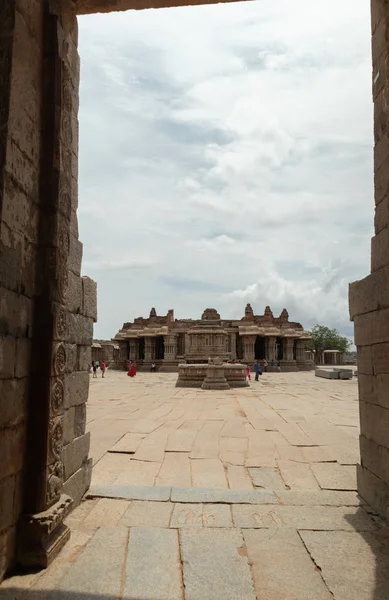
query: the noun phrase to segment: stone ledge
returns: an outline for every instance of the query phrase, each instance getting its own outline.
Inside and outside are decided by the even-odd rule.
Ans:
[[[92,487],[86,495],[86,498],[112,498],[132,500],[168,501],[170,499],[171,487],[135,486],[109,485],[98,485]]]
[[[360,465],[357,465],[357,475],[358,493],[378,514],[384,518],[387,518],[387,514],[389,505],[389,485],[388,485],[372,473],[367,469]]]

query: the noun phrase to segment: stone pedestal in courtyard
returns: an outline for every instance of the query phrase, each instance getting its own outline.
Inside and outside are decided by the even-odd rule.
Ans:
[[[202,384],[202,389],[209,390],[225,390],[230,388],[225,376],[223,364],[221,360],[215,359],[215,361],[209,364],[206,371],[206,376]]]

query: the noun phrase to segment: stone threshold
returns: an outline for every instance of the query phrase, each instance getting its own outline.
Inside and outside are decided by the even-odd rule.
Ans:
[[[278,497],[270,490],[243,490],[199,488],[144,486],[103,485],[97,485],[91,487],[85,496],[87,499],[100,498],[107,498],[133,500],[158,501],[168,501],[182,503],[204,503],[237,504],[278,504]]]
[[[95,485],[90,488],[85,497],[86,499],[101,498],[153,501],[198,504],[241,504],[307,506],[366,506],[365,502],[353,491],[324,490],[318,491],[275,491],[268,489],[258,489],[246,490],[201,488],[144,486],[112,485]]]

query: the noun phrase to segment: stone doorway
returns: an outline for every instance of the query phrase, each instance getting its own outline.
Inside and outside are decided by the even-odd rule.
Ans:
[[[89,435],[85,434],[85,403],[88,397],[90,352],[94,322],[97,318],[96,283],[81,275],[82,245],[78,239],[77,211],[78,201],[78,121],[79,58],[77,51],[77,15],[103,11],[150,8],[187,4],[179,1],[143,2],[134,4],[133,0],[65,0],[36,2],[9,0],[0,7],[0,37],[2,45],[0,61],[0,204],[2,261],[0,266],[1,304],[1,325],[0,456],[5,457],[0,468],[1,503],[0,556],[0,577],[17,562],[24,565],[45,566],[67,540],[69,532],[61,523],[73,504],[77,504],[90,483],[91,462],[88,458]],[[359,393],[361,424],[361,463],[358,468],[358,487],[360,495],[386,518],[389,504],[389,481],[386,458],[389,451],[389,410],[387,401],[389,388],[389,131],[386,99],[389,93],[388,42],[389,10],[387,0],[372,0],[372,41],[374,118],[375,226],[371,255],[371,275],[350,286],[350,314],[355,326],[355,340],[358,350]],[[16,544],[17,529],[20,535],[18,548]]]
[[[254,351],[255,359],[264,360],[266,357],[266,348],[265,337],[261,336],[256,336],[256,338],[254,346]]]

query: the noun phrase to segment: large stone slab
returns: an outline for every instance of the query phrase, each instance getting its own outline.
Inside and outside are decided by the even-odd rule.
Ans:
[[[111,449],[107,450],[112,453],[116,453],[133,454],[137,451],[141,443],[145,436],[145,434],[133,433],[126,433]]]
[[[267,467],[262,467],[258,468],[249,468],[249,473],[254,483],[255,487],[260,488],[270,489],[276,491],[282,490],[286,490],[286,487],[281,477],[278,469]]]
[[[232,510],[235,526],[242,528],[273,528],[282,527],[296,529],[335,530],[347,530],[368,531],[375,530],[377,526],[374,520],[364,509],[357,507],[315,506],[273,506],[233,505]]]
[[[243,536],[238,530],[230,529],[203,529],[199,530],[180,530],[181,553],[183,565],[183,574],[185,589],[185,600],[256,600],[256,598],[247,557],[245,552]]]
[[[304,490],[319,491],[319,486],[312,472],[309,464],[290,461],[283,460],[279,460],[278,464],[283,481],[293,490]]]
[[[318,571],[305,548],[298,533],[291,530],[279,529],[275,531],[264,529],[262,530],[245,530],[244,535],[253,576],[257,598],[269,600],[332,600],[333,596],[326,587]]]
[[[311,465],[311,468],[319,484],[322,489],[343,490],[357,490],[356,481],[356,470],[354,466],[345,466],[334,463],[316,463]]]
[[[140,528],[135,527],[130,530],[130,537],[127,558],[126,577],[124,585],[123,600],[139,600],[143,598],[150,600],[182,600],[182,591],[181,568],[179,550],[178,533],[172,529],[148,528],[144,527]]]
[[[97,485],[91,487],[86,497],[89,498],[114,498],[132,500],[142,500],[165,501],[169,500],[171,491],[171,487],[137,486],[115,485]]]
[[[328,379],[339,379],[339,373],[334,371],[331,371],[323,369],[316,369],[315,372],[315,376],[318,377]]]
[[[321,490],[317,492],[313,491],[298,491],[289,490],[285,491],[277,491],[276,493],[281,504],[305,506],[358,506],[364,503],[359,497],[356,492],[350,491]]]
[[[131,502],[121,520],[119,524],[131,527],[169,527],[171,516],[173,510],[174,504],[167,502],[141,501],[134,501]]]
[[[171,502],[208,503],[243,504],[274,504],[278,502],[275,495],[272,491],[266,490],[234,490],[230,489],[226,490],[205,488],[207,489],[195,488],[172,488],[171,493]]]
[[[228,489],[228,483],[222,462],[217,458],[213,459],[195,459],[191,461],[192,485],[196,487],[204,488],[209,487],[224,489]]]
[[[156,480],[156,485],[169,486],[191,486],[191,464],[187,453],[177,452],[170,452],[165,454],[164,459]]]
[[[129,533],[127,528],[118,526],[107,526],[99,529],[81,554],[68,571],[57,588],[63,592],[73,592],[80,600],[84,600],[94,595],[98,597],[107,596],[118,597],[120,593],[122,575]]]
[[[300,534],[311,556],[320,569],[322,576],[335,597],[344,600],[386,600],[389,596],[389,539],[387,530],[382,530],[377,532],[365,533],[361,535],[355,532],[333,531],[322,532],[316,531],[302,531]]]
[[[96,528],[105,525],[117,525],[126,511],[129,505],[129,501],[116,499],[102,498],[97,503],[92,509],[83,521],[83,525],[86,527]]]
[[[188,503],[184,504],[177,503],[174,507],[173,514],[171,520],[171,528],[202,527],[203,525],[203,504],[192,504]]]

